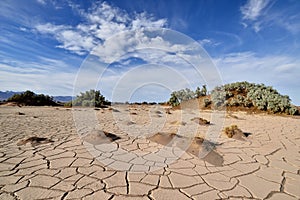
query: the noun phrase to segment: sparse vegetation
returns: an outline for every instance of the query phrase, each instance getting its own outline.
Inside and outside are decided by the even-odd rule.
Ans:
[[[91,90],[90,90],[83,93],[82,92],[72,101],[65,104],[65,106],[75,106],[92,107],[100,107],[111,104],[109,103],[111,102],[106,101],[104,96],[99,92],[101,91]]]
[[[188,88],[183,89],[178,91],[175,91],[171,93],[171,97],[168,102],[168,104],[174,107],[179,105],[180,103],[184,101],[189,101],[187,100],[198,98],[202,96],[206,96],[207,94],[207,90],[206,85],[203,85],[201,91],[199,87],[197,87],[195,91],[193,91]]]
[[[178,106],[180,103],[178,98],[177,98],[175,93],[173,93],[175,92],[171,93],[171,97],[168,102],[168,104],[172,106],[173,107]]]
[[[7,102],[15,102],[19,105],[30,106],[56,106],[60,105],[53,101],[53,98],[47,95],[41,94],[36,94],[33,92],[28,90],[20,94],[15,94],[11,97],[7,99]]]
[[[246,82],[235,82],[237,83],[226,84],[222,86],[215,87],[211,92],[211,95],[207,95],[207,90],[205,85],[203,85],[202,90],[198,86],[194,92],[189,89],[186,89],[172,92],[171,97],[168,103],[173,107],[177,106],[183,102],[188,100],[197,98],[201,100],[204,108],[211,108],[210,107],[217,109],[225,107],[229,108],[250,109],[255,110],[266,111],[270,113],[284,113],[290,115],[295,115],[299,113],[297,107],[292,105],[290,98],[286,95],[282,95],[276,90],[270,86],[266,86],[263,84],[257,84]]]
[[[297,114],[298,110],[296,107],[291,104],[290,98],[286,95],[281,95],[278,91],[274,89],[270,86],[266,86],[263,84],[257,84],[245,82],[237,82],[235,83],[227,84],[223,86],[215,88],[212,92],[211,98],[214,106],[218,107],[222,106],[237,107],[244,107],[248,108],[253,107],[257,108],[258,110],[267,111],[273,113],[285,113],[291,115]]]

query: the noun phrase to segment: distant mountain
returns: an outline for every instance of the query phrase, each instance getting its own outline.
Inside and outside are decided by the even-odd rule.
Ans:
[[[15,94],[19,94],[23,92],[6,91],[4,92],[0,91],[0,101],[6,100]]]
[[[53,96],[53,100],[57,102],[59,101],[60,102],[68,102],[72,100],[72,96]]]
[[[14,95],[15,94],[19,94],[23,92],[6,91],[4,92],[0,91],[0,101],[6,100]],[[62,102],[67,102],[72,100],[72,96],[53,96],[53,100],[57,102],[57,101]]]

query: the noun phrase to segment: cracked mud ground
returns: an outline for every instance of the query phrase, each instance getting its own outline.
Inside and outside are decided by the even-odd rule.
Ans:
[[[127,109],[117,108],[119,112],[115,110],[103,109],[96,111],[102,130],[116,135],[116,140],[109,138],[100,144],[92,144],[79,137],[76,130],[71,109],[46,107],[39,108],[33,107],[0,107],[0,199],[129,199],[296,199],[300,199],[300,147],[300,127],[299,118],[264,115],[250,115],[240,112],[234,113],[237,117],[233,118],[229,116],[225,117],[224,127],[235,123],[244,131],[252,134],[244,140],[238,140],[227,138],[223,135],[218,138],[216,148],[205,158],[201,159],[193,154],[187,153],[173,146],[167,147],[146,138],[153,136],[155,132],[151,133],[144,133],[147,137],[136,136],[143,131],[142,127],[147,125],[150,117],[154,120],[166,119],[163,127],[154,127],[153,130],[160,128],[163,133],[173,133],[183,127],[183,135],[196,125],[191,119],[197,115],[193,110],[180,121],[178,111],[174,111],[171,115],[166,116],[163,110],[154,110],[146,106],[140,106]],[[127,113],[129,117],[115,121],[112,113]],[[202,135],[210,128],[205,126],[198,126],[196,134]],[[33,136],[44,138],[41,142],[24,141]],[[209,120],[211,113],[202,111],[201,116]],[[84,113],[86,109],[78,109],[78,111]],[[18,111],[25,115],[17,115]],[[140,129],[135,128],[138,124]]]

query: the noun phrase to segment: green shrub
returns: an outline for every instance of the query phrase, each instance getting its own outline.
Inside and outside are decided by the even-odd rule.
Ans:
[[[173,107],[178,106],[180,103],[177,97],[174,92],[171,94],[171,97],[168,102],[168,104],[172,106]]]
[[[231,101],[229,103],[230,106],[239,106],[240,104],[238,100],[236,99],[231,99]]]
[[[257,109],[274,113],[285,113],[294,115],[298,113],[298,109],[292,106],[290,98],[286,95],[282,95],[276,90],[270,86],[266,86],[263,84],[257,84],[245,82],[235,82],[237,83],[226,84],[221,87],[216,87],[212,92],[212,100],[215,106],[222,106],[225,104],[229,106],[242,106],[250,108],[250,107],[255,106]],[[224,93],[225,90],[225,97],[227,101],[222,100]]]
[[[53,98],[47,95],[41,94],[36,94],[33,92],[28,90],[20,94],[16,94],[11,97],[8,100],[7,98],[7,102],[15,102],[22,105],[29,106],[55,106],[60,105],[53,101]]]
[[[291,106],[288,110],[288,114],[290,115],[294,115],[299,114],[298,111],[298,110],[295,106]]]
[[[180,91],[175,91],[171,93],[171,96],[168,102],[169,105],[174,106],[178,106],[182,101],[186,101],[192,99],[196,97],[196,94],[191,90],[187,88],[186,89],[178,90]]]
[[[68,102],[67,105],[73,104],[71,105],[76,106],[93,107],[100,107],[105,105],[109,105],[111,103],[107,101],[106,101],[104,96],[99,92],[101,91],[90,90],[83,93],[81,92],[72,102]]]
[[[217,107],[221,107],[226,105],[225,101],[226,99],[226,93],[224,89],[224,87],[216,87],[211,93],[211,100],[214,106]]]
[[[92,105],[92,101],[88,100],[83,100],[82,102],[82,106],[85,107],[91,107]]]
[[[262,84],[258,84],[250,83],[245,81],[243,82],[239,82],[227,84],[220,86],[215,87],[211,92],[211,101],[204,99],[204,103],[205,107],[212,103],[215,108],[219,107],[230,106],[241,106],[249,108],[254,107],[260,110],[275,113],[284,113],[292,115],[299,114],[297,108],[292,105],[290,98],[286,95],[282,95],[276,90],[273,87]],[[186,89],[172,92],[171,97],[169,101],[169,105],[176,106],[180,104],[183,101],[206,95],[207,93],[205,84],[201,90],[198,86],[195,92],[191,91],[190,89]]]

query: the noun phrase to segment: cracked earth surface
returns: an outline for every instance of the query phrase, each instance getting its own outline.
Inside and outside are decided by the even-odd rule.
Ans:
[[[249,137],[239,140],[227,138],[223,135],[217,135],[216,148],[203,158],[179,148],[174,145],[165,146],[149,139],[157,130],[169,133],[179,132],[184,135],[194,131],[196,135],[203,136],[210,126],[200,126],[190,120],[198,114],[192,111],[181,117],[178,111],[173,111],[171,115],[166,115],[162,109],[149,106],[138,106],[129,108],[103,109],[95,111],[98,118],[101,130],[117,135],[119,139],[113,140],[109,138],[95,139],[95,144],[84,139],[77,133],[71,109],[47,107],[0,107],[0,199],[131,199],[300,199],[300,147],[300,127],[299,118],[265,115],[251,115],[239,112],[233,114],[237,117],[224,116],[224,126],[235,124],[245,132],[252,133]],[[54,141],[49,143],[17,145],[19,141],[33,136],[44,137]],[[150,117],[152,121],[163,120],[164,123],[158,123],[146,131],[143,127],[149,125]],[[201,111],[200,116],[210,120],[211,113],[207,111]],[[86,109],[75,108],[83,117]],[[19,111],[26,115],[18,115]],[[154,133],[148,133],[151,128]]]

